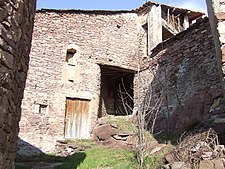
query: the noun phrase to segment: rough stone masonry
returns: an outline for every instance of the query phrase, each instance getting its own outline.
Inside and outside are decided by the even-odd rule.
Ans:
[[[209,114],[209,110],[213,102],[213,100],[221,95],[221,90],[220,79],[216,62],[216,56],[213,38],[208,18],[205,18],[200,20],[187,30],[180,33],[168,40],[158,45],[152,52],[152,59],[149,63],[150,67],[140,73],[140,77],[145,80],[139,89],[140,92],[145,92],[141,96],[145,96],[143,100],[147,98],[145,93],[150,93],[154,96],[160,95],[162,102],[160,106],[161,109],[157,120],[156,121],[156,131],[168,131],[174,133],[181,133],[192,128],[198,124]],[[155,71],[154,76],[152,76],[152,71]],[[135,79],[135,84],[138,82]],[[152,86],[153,91],[150,90]]]
[[[207,4],[209,17],[210,19],[210,23],[214,38],[215,45],[216,47],[217,63],[219,70],[219,74],[221,79],[221,83],[223,87],[223,95],[225,99],[225,81],[224,77],[225,73],[225,1],[223,0],[206,0]]]
[[[19,123],[21,111],[21,102],[25,85],[26,76],[28,68],[30,47],[32,34],[34,15],[35,10],[36,2],[35,0],[1,0],[0,3],[0,71],[0,169],[14,169],[14,161],[16,153],[16,143],[18,135],[19,127]]]

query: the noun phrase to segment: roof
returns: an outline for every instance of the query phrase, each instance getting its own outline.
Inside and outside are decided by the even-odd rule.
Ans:
[[[132,10],[89,10],[71,9],[42,9],[35,11],[38,13],[52,12],[59,13],[75,13],[94,14],[102,14],[106,15],[110,14],[129,13],[140,13],[140,12],[148,10],[148,7],[152,5],[161,5],[161,7],[163,11],[167,11],[167,9],[169,9],[171,14],[178,15],[186,14],[189,18],[189,20],[194,20],[204,15],[204,13],[196,11],[192,11],[187,9],[179,8],[171,6],[169,6],[165,4],[158,3],[150,1],[148,2],[147,2],[140,7]]]
[[[48,12],[63,13],[76,13],[91,14],[105,14],[103,15],[112,14],[127,13],[134,13],[136,12],[129,10],[131,11],[127,10],[119,10],[115,11],[111,10],[88,10],[72,9],[42,9],[44,8],[41,9],[36,11],[36,13],[44,13]]]
[[[147,10],[148,7],[152,5],[160,5],[163,11],[167,11],[169,9],[171,14],[177,15],[182,14],[184,14],[188,16],[190,20],[195,20],[195,19],[200,17],[204,15],[206,13],[204,13],[197,11],[193,11],[186,9],[176,7],[167,5],[166,4],[158,3],[150,1],[148,2],[147,2],[140,7],[133,10],[131,10],[137,13]]]
[[[205,17],[200,19],[199,20],[186,30],[183,31],[168,39],[160,43],[153,49],[152,48],[152,53],[151,57],[153,57],[159,53],[162,49],[163,48],[165,49],[166,47],[172,45],[170,44],[178,40],[182,40],[184,37],[186,35],[191,31],[195,30],[196,28],[198,29],[200,25],[204,23],[209,24],[209,18],[207,17]]]
[[[168,47],[173,45],[173,43],[177,43],[176,42],[181,40],[185,38],[186,35],[192,31],[196,29],[198,29],[201,24],[208,24],[208,26],[210,26],[209,22],[209,18],[207,17],[200,19],[190,27],[188,29],[183,31],[168,39],[158,44],[155,48],[151,50],[152,54],[151,52],[150,58],[156,58],[150,61],[146,61],[141,68],[141,71],[143,71],[149,68],[152,64],[156,64],[157,60],[158,60],[157,55],[160,52]]]

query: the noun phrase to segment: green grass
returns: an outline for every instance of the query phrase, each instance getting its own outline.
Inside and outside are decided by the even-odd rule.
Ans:
[[[65,169],[69,168],[86,169],[93,169],[98,168],[98,169],[102,168],[109,167],[113,169],[117,169],[136,168],[136,163],[131,159],[135,157],[134,156],[133,152],[126,150],[117,150],[103,147],[95,146],[91,146],[93,147],[83,152],[77,153],[67,158],[62,166],[56,167],[56,169]]]
[[[80,144],[78,145],[89,147],[84,151],[78,152],[72,155],[65,158],[61,158],[56,156],[53,155],[55,154],[47,154],[36,157],[28,158],[33,160],[30,161],[37,162],[43,161],[46,162],[61,162],[64,164],[62,165],[54,168],[57,169],[100,169],[107,168],[107,167],[111,169],[133,169],[137,168],[137,164],[133,151],[128,150],[116,149],[109,148],[96,145],[92,141],[88,140],[78,140],[74,141],[69,139],[68,143],[73,144]],[[19,166],[17,163],[16,168],[17,169],[29,169],[32,167],[27,167]],[[17,159],[17,162],[22,162],[27,158],[21,159]],[[31,160],[27,160],[25,161],[29,161]]]
[[[71,156],[66,158],[62,166],[55,167],[55,169],[102,169],[106,168],[115,169],[136,169],[137,167],[137,163],[134,157],[134,153],[130,151],[124,150],[115,150],[107,148],[94,147],[86,151],[77,153]],[[146,157],[144,161],[144,168],[147,169],[155,169],[158,165],[158,163],[163,156],[163,152],[149,157]],[[29,169],[32,167],[28,167],[16,165],[16,169]]]
[[[67,140],[67,144],[69,144],[74,145],[72,144],[77,145],[81,147],[84,147],[86,149],[93,147],[91,146],[96,146],[96,145],[93,140],[89,139],[80,139],[78,140]]]
[[[138,166],[134,151],[125,150],[119,149],[115,149],[99,146],[95,144],[92,140],[67,140],[67,144],[72,144],[79,145],[85,147],[85,151],[81,151],[67,157],[58,157],[53,154],[44,154],[38,157],[30,158],[32,161],[60,162],[64,163],[60,166],[54,168],[56,169],[106,169],[104,168],[113,169],[134,169],[138,168]],[[112,124],[118,126],[119,130],[123,132],[137,133],[137,129],[133,123],[127,118],[121,117],[116,117],[107,116],[105,120],[107,123]],[[163,156],[164,156],[165,152],[162,152],[146,157],[144,161],[144,169],[155,169],[158,165]],[[147,143],[154,141],[154,138],[149,132],[145,131],[144,135]],[[173,140],[167,135],[162,134],[157,136],[164,142],[166,140]],[[16,169],[30,169],[25,167],[24,167],[16,165]],[[164,151],[169,152],[169,149]],[[20,159],[16,161],[22,161]]]
[[[75,142],[83,145],[90,146],[90,148],[85,150],[85,151],[78,152],[72,155],[65,158],[59,159],[61,158],[51,155],[47,155],[37,158],[36,157],[37,161],[54,162],[59,162],[58,159],[63,163],[61,166],[55,167],[55,169],[102,169],[106,168],[113,169],[134,169],[138,168],[137,161],[135,157],[135,153],[132,151],[128,150],[116,149],[108,148],[100,146],[94,144],[89,141],[84,140],[80,140]],[[153,169],[157,168],[159,162],[165,154],[164,152],[160,152],[151,156],[146,157],[144,161],[144,168],[147,169]],[[17,169],[29,169],[32,167],[27,167],[19,166],[17,163],[16,168]]]
[[[135,153],[132,151],[118,149],[114,149],[103,147],[97,146],[95,145],[83,152],[81,152],[77,153],[72,156],[66,158],[63,165],[61,166],[56,167],[56,169],[100,169],[107,168],[107,167],[111,169],[136,169],[138,165],[137,166],[137,161],[135,157]],[[144,161],[144,168],[147,169],[153,169],[157,168],[158,164],[165,154],[165,152],[162,152],[146,157]],[[166,152],[169,150],[165,150]]]
[[[110,124],[114,124],[117,125],[120,131],[126,133],[126,132],[128,133],[132,133],[136,134],[138,132],[138,128],[126,117],[120,116],[116,116],[118,117],[107,115],[109,116],[104,117],[106,122]],[[146,130],[144,132],[144,136],[147,142],[154,141],[155,141],[154,137]]]
[[[115,124],[119,127],[120,131],[131,133],[130,132],[136,133],[137,131],[137,129],[133,123],[127,118],[122,116],[118,116],[118,117],[107,115],[109,116],[104,117],[107,123],[111,124]]]
[[[144,163],[145,168],[148,169],[156,169],[159,165],[160,160],[164,157],[164,153],[160,152],[162,153],[158,153],[151,156],[145,158]]]

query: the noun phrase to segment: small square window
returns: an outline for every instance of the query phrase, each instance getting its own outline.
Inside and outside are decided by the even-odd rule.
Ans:
[[[39,114],[41,115],[45,115],[47,111],[47,105],[44,105],[40,104],[39,109]]]
[[[34,105],[34,109],[35,113],[41,115],[45,115],[47,112],[47,105],[43,104],[41,104],[35,103]]]

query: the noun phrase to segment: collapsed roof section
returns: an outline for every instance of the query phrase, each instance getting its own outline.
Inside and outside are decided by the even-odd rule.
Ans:
[[[148,8],[153,5],[160,5],[162,10],[162,11],[167,12],[169,9],[170,14],[177,15],[175,16],[180,15],[187,15],[189,19],[190,20],[192,21],[199,18],[200,17],[201,17],[206,14],[205,13],[197,11],[193,11],[188,9],[179,8],[177,7],[171,6],[164,4],[154,2],[151,1],[147,2],[140,7],[133,10],[131,11],[138,13],[142,13],[149,10]]]

